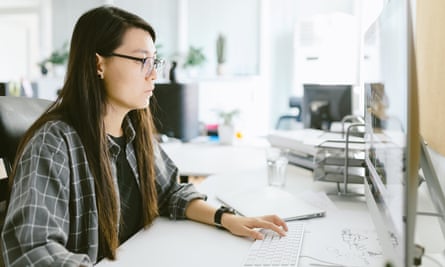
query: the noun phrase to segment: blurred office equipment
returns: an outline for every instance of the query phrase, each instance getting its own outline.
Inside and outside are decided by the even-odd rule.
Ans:
[[[342,133],[330,132],[317,129],[305,128],[306,129],[290,130],[274,130],[267,135],[267,139],[270,144],[275,147],[284,148],[289,150],[288,157],[289,163],[295,165],[312,170],[316,167],[315,157],[320,151],[320,146],[330,141],[344,143],[344,137]],[[356,137],[351,137],[352,142],[360,141],[360,139]]]
[[[321,130],[315,129],[302,129],[298,130],[276,130],[271,132],[267,135],[267,139],[271,145],[276,147],[288,149],[289,150],[288,157],[289,163],[298,166],[313,170],[315,166],[314,163],[314,157],[317,152],[317,146],[327,139],[325,138],[330,138],[329,134]]]
[[[333,85],[311,84],[303,84],[304,91],[302,109],[304,127],[307,128],[321,129],[327,131],[330,129],[332,122],[341,121],[346,116],[352,113],[352,85]]]
[[[5,166],[6,172],[9,176],[18,145],[23,135],[34,122],[47,108],[51,103],[51,101],[42,99],[21,97],[5,96],[0,96],[0,158],[2,158]],[[0,181],[0,199],[5,200],[7,189],[7,178]]]
[[[341,137],[336,140],[332,139],[321,143],[317,148],[317,152],[314,159],[314,171],[313,175],[315,180],[320,181],[333,182],[337,184],[337,191],[335,194],[343,196],[359,196],[364,194],[353,192],[348,190],[349,184],[363,184],[368,174],[365,162],[364,127],[365,125],[362,116],[348,115],[341,120],[338,131],[335,126],[331,125],[331,132],[340,133]]]
[[[6,94],[7,86],[6,88],[6,83],[0,83],[0,96],[5,96]]]
[[[329,132],[317,129],[308,128],[297,130],[277,130],[269,133],[267,139],[272,146],[289,149],[288,158],[290,164],[305,168],[313,171],[313,177],[315,181],[335,183],[337,187],[335,194],[345,196],[356,196],[361,193],[350,192],[347,187],[351,184],[362,184],[367,172],[364,159],[365,150],[363,136],[356,136],[352,129],[363,126],[363,123],[353,123],[345,127],[345,133],[339,132]]]
[[[1,82],[0,85],[0,96],[19,96],[34,97],[38,97],[38,84],[34,82],[31,82],[27,80],[16,80],[18,81]]]
[[[347,196],[354,196],[363,195],[362,193],[350,192],[347,187],[351,184],[363,184],[367,174],[365,163],[365,148],[363,138],[353,138],[350,133],[350,129],[354,127],[362,126],[363,124],[349,126],[346,134],[340,139],[334,140],[334,139],[326,141],[317,146],[317,152],[314,158],[314,169],[313,174],[314,180],[328,182],[336,183],[337,187],[336,195]]]
[[[442,184],[436,172],[435,167],[431,158],[430,151],[426,143],[422,140],[421,149],[420,166],[424,176],[422,177],[426,183],[435,209],[436,209],[436,213],[426,215],[432,215],[437,217],[439,225],[441,229],[443,238],[445,239],[445,195]]]
[[[382,11],[365,33],[363,63],[362,61],[365,96],[365,161],[369,175],[365,182],[365,196],[380,242],[386,263],[392,266],[412,266],[420,264],[414,240],[417,206],[418,174],[420,147],[419,120],[416,60],[414,51],[413,30],[411,15],[410,1],[389,1],[384,4]]]
[[[293,96],[289,98],[289,109],[288,113],[281,115],[278,119],[276,124],[275,129],[292,129],[301,128],[302,112],[302,98]]]
[[[166,83],[161,84],[156,84],[153,92],[153,96],[150,100],[150,107],[156,127],[160,134],[179,139],[183,141],[187,141],[198,136],[199,134],[198,107],[198,88],[196,84]]]
[[[317,162],[314,157],[321,154],[323,149],[318,146],[329,140],[334,140],[342,142],[346,144],[344,134],[345,130],[344,125],[347,118],[351,117],[352,107],[352,85],[342,85],[304,84],[304,92],[303,99],[297,98],[291,99],[290,105],[293,105],[299,108],[297,115],[284,115],[279,118],[276,127],[277,131],[274,131],[268,134],[268,140],[274,146],[281,147],[289,149],[289,162],[296,165],[313,170],[316,169],[323,172],[327,171],[322,167],[324,161]],[[287,132],[279,131],[285,127],[280,126],[287,120],[299,121],[305,129],[294,130]],[[334,128],[341,128],[338,133],[330,132],[333,125],[342,125]],[[316,171],[317,180],[327,176]],[[337,166],[336,169],[340,168],[342,173],[344,173],[344,166]],[[339,179],[334,180],[339,183]],[[344,144],[344,149],[347,148]]]

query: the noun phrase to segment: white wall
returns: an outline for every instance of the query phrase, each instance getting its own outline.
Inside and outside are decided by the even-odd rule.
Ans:
[[[64,0],[52,0],[52,21],[53,43],[53,48],[55,49],[61,47],[65,42],[70,40],[75,24],[80,15],[91,8],[100,5],[104,4],[104,0],[80,0],[76,1]]]
[[[41,24],[51,24],[51,34],[46,34],[45,40],[52,38],[51,46],[40,44],[41,51],[45,51],[45,55],[39,54],[42,58],[48,55],[48,50],[60,47],[65,41],[69,40],[75,23],[81,14],[94,7],[104,4],[114,4],[137,14],[145,19],[154,26],[158,34],[157,43],[162,45],[159,52],[168,59],[172,58],[178,53],[183,53],[189,45],[202,47],[208,59],[204,68],[201,73],[207,79],[215,75],[216,61],[215,43],[218,32],[226,34],[228,45],[228,61],[226,66],[228,75],[260,75],[263,79],[261,86],[267,91],[261,96],[268,99],[269,106],[263,108],[269,110],[267,118],[269,125],[273,125],[279,115],[286,112],[288,107],[288,97],[296,92],[294,78],[299,73],[295,73],[294,64],[293,38],[295,24],[298,19],[324,13],[337,12],[353,13],[356,0],[239,0],[146,0],[142,1],[130,0],[38,0],[51,2],[51,19],[41,20]],[[35,2],[24,0],[17,0],[10,3],[25,2]]]
[[[178,38],[178,27],[179,17],[178,2],[182,0],[154,0],[138,1],[118,0],[114,0],[114,5],[134,13],[140,16],[152,25],[156,31],[157,37],[156,43],[162,45],[158,52],[162,54],[163,57],[170,58],[177,48]]]
[[[225,34],[227,41],[227,58],[226,69],[227,73],[232,73],[236,75],[247,75],[258,74],[259,54],[259,1],[255,0],[245,0],[241,1],[235,0],[189,0],[189,13],[188,20],[189,44],[194,46],[203,47],[208,59],[206,70],[207,75],[214,75],[216,70],[216,40],[219,33]]]
[[[75,1],[65,0],[53,0],[53,28],[54,36],[53,43],[54,47],[59,47],[65,41],[69,39],[76,21],[81,14],[89,9],[102,4],[112,2],[112,4],[125,9],[140,16],[149,22],[155,29],[157,33],[157,44],[161,44],[160,52],[168,59],[176,57],[178,53],[183,53],[189,46],[202,47],[207,58],[207,62],[202,73],[207,76],[215,75],[216,63],[216,35],[221,32],[227,35],[228,47],[228,72],[235,74],[258,74],[258,35],[259,31],[258,24],[258,0],[239,1],[235,0],[227,0],[222,2],[217,0],[153,0],[139,1],[117,0],[112,1],[96,0],[92,1],[82,0]],[[186,48],[178,46],[181,29],[188,31],[186,39]],[[187,19],[180,21],[181,12],[186,12]],[[181,10],[178,8],[185,3],[186,7]],[[180,25],[185,23],[185,28]]]
[[[273,125],[279,116],[288,110],[288,102],[289,96],[293,95],[302,94],[296,81],[301,74],[295,69],[295,57],[294,40],[297,22],[304,19],[308,19],[320,15],[341,12],[348,14],[354,14],[356,1],[352,0],[313,0],[309,1],[305,0],[282,0],[278,1],[266,0],[270,2],[267,6],[265,14],[269,23],[269,33],[262,33],[270,36],[267,53],[270,58],[269,65],[265,72],[270,72],[269,105],[270,103],[270,125]]]
[[[23,78],[35,77],[40,74],[37,64],[36,64],[49,44],[46,31],[41,31],[42,22],[39,18],[47,14],[45,6],[49,6],[48,0],[36,0],[32,1],[18,0],[14,1],[10,0],[2,0],[0,3],[0,34],[1,38],[0,47],[0,81],[8,81],[12,79],[17,80]]]

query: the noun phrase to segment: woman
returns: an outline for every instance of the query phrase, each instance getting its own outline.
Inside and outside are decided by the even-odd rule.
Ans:
[[[105,257],[115,259],[117,246],[143,227],[148,227],[158,215],[168,216],[172,219],[186,218],[208,224],[219,224],[235,235],[261,239],[262,235],[253,228],[270,228],[284,236],[287,225],[275,215],[252,218],[236,216],[223,209],[218,210],[205,202],[205,196],[196,191],[192,185],[178,185],[177,180],[177,169],[155,140],[153,124],[148,106],[153,90],[158,68],[162,62],[156,58],[155,43],[155,33],[151,26],[138,17],[115,7],[104,6],[93,9],[81,16],[76,25],[72,36],[68,69],[65,83],[58,99],[33,125],[22,141],[12,175],[11,196],[2,236],[3,253],[6,265],[23,266],[34,264],[45,266],[61,265],[68,266],[90,265]]]

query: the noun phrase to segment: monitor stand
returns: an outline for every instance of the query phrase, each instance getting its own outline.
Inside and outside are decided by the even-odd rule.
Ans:
[[[442,233],[444,239],[445,241],[445,195],[442,189],[442,186],[433,165],[427,143],[423,140],[421,140],[421,144],[420,167],[423,173],[423,177],[421,177],[420,182],[425,181],[429,192],[431,200],[437,212],[417,212],[418,215],[437,216],[438,220]],[[445,258],[445,251],[442,251],[442,258]]]

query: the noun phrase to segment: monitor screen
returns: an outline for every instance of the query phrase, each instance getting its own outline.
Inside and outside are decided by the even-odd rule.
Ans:
[[[329,130],[332,122],[336,121],[340,121],[346,116],[352,113],[352,85],[332,85],[310,84],[304,84],[303,107],[302,111],[304,127],[307,128],[312,128],[316,129]]]
[[[157,131],[165,136],[180,139],[183,141],[188,141],[199,136],[198,105],[198,88],[195,84],[165,83],[157,83],[153,92],[153,96],[150,100],[150,110],[153,114],[153,118]]]
[[[11,81],[6,83],[0,82],[0,96],[19,96],[34,97],[38,97],[38,84],[35,82],[31,82],[27,80],[24,80],[20,81]]]
[[[365,132],[366,162],[369,172],[369,178],[365,184],[365,191],[368,205],[384,254],[385,260],[393,266],[413,266],[414,234],[418,179],[417,172],[420,144],[418,123],[417,88],[412,79],[416,77],[415,68],[415,57],[412,49],[413,39],[409,1],[387,1],[377,19],[365,33],[364,42],[364,55],[362,63],[362,71],[365,95]]]

